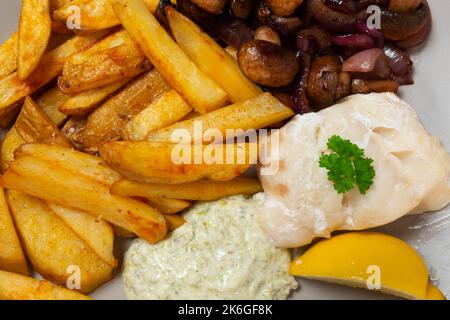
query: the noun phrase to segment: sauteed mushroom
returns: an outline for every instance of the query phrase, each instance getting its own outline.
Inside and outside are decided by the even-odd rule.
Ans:
[[[257,11],[257,17],[260,24],[269,26],[273,29],[282,34],[293,34],[297,32],[301,28],[302,24],[300,17],[296,16],[286,17],[278,16],[272,13],[267,5],[266,1],[261,1],[258,6]]]
[[[267,26],[261,26],[256,30],[255,35],[255,39],[258,40],[264,40],[281,46],[281,41],[279,36],[277,32],[274,31],[274,30]]]
[[[299,69],[299,64],[294,53],[276,44],[267,41],[259,40],[252,40],[241,47],[238,54],[238,61],[241,68],[245,75],[256,83],[270,87],[281,87],[287,85],[292,82]]]
[[[269,8],[274,14],[279,16],[286,17],[293,15],[296,10],[303,2],[303,0],[267,0],[267,3]]]
[[[194,4],[207,11],[213,14],[218,14],[222,13],[223,9],[225,6],[227,2],[227,0],[191,0]]]

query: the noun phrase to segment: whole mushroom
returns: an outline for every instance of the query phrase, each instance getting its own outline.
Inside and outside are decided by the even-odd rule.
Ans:
[[[257,83],[266,86],[275,88],[285,86],[292,82],[299,70],[299,64],[296,55],[292,52],[274,43],[262,40],[252,40],[243,45],[238,52],[238,62],[242,71],[248,78]]]
[[[294,13],[297,9],[303,2],[303,0],[267,0],[267,4],[270,9],[274,14],[279,16],[286,17],[293,15]]]
[[[221,14],[224,8],[227,3],[227,0],[191,0],[194,4],[207,11],[213,14]]]

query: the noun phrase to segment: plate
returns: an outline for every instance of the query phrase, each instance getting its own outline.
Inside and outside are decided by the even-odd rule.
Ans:
[[[433,27],[430,37],[423,47],[416,49],[412,55],[415,65],[415,85],[401,87],[399,95],[414,107],[425,127],[434,135],[439,136],[446,148],[450,151],[450,107],[448,103],[450,99],[450,60],[448,56],[450,52],[450,21],[447,16],[450,11],[450,1],[443,1],[429,0],[433,16]],[[421,253],[430,268],[432,282],[438,285],[446,296],[450,298],[450,207],[439,212],[413,216],[407,216],[395,222],[376,230],[394,235],[406,241]],[[301,288],[292,294],[292,299],[391,299],[391,297],[361,289],[357,289],[300,279]],[[20,6],[20,1],[1,1],[0,6],[0,41],[4,40],[17,29]],[[111,282],[104,285],[91,295],[94,299],[126,299],[122,286],[122,282],[119,272]],[[129,245],[130,241],[117,241],[117,256],[120,258]]]

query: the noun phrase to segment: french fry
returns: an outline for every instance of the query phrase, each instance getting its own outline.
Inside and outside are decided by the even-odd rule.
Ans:
[[[181,122],[149,134],[148,140],[153,141],[168,142],[172,141],[174,132],[180,129],[184,129],[188,131],[195,142],[201,143],[204,133],[208,130],[212,129],[219,130],[225,138],[227,130],[242,130],[266,128],[270,125],[289,118],[293,116],[294,112],[276,99],[269,93],[264,93],[255,98],[214,111],[205,115]],[[199,135],[195,135],[195,122],[202,124],[202,133]]]
[[[141,0],[113,0],[112,4],[115,11],[122,24],[129,33],[132,38],[137,42],[145,54],[153,64],[161,73],[166,81],[192,106],[199,112],[203,114],[225,106],[228,102],[228,97],[225,91],[221,88],[198,68],[177,45],[149,11]]]
[[[27,80],[19,80],[17,71],[0,80],[0,115],[8,111],[15,103],[32,94],[46,84],[51,80],[59,75],[62,71],[64,61],[73,54],[85,48],[98,40],[105,35],[105,32],[100,32],[84,37],[75,37],[69,40],[57,48],[45,54],[42,58],[38,66]]]
[[[113,226],[114,232],[115,235],[122,238],[135,238],[138,236],[134,233],[117,226]]]
[[[29,274],[27,263],[19,238],[16,232],[13,220],[10,214],[10,211],[5,196],[3,188],[0,188],[0,270],[4,270],[27,275]]]
[[[6,112],[4,114],[0,115],[0,126],[3,128],[8,128],[15,119],[19,113],[21,109],[22,104],[21,102],[17,102],[14,107],[10,109]]]
[[[244,177],[238,177],[229,181],[221,181],[201,180],[188,183],[175,185],[171,184],[149,184],[128,180],[121,180],[115,183],[111,188],[111,193],[124,196],[141,197],[149,198],[154,197],[158,197],[174,199],[182,199],[194,201],[211,201],[234,195],[244,194],[245,195],[252,195],[262,191],[262,187],[258,180]]]
[[[73,1],[71,0],[50,0],[50,11],[53,12],[53,11],[61,8],[67,5]]]
[[[86,242],[95,253],[113,268],[116,268],[117,262],[113,254],[114,233],[111,225],[102,219],[97,219],[83,212],[67,208],[54,203],[48,203],[49,208],[67,224],[76,233]]]
[[[37,98],[36,102],[53,122],[59,127],[67,120],[67,116],[59,111],[59,107],[66,101],[71,97],[64,94],[57,86],[43,93],[39,98]]]
[[[18,79],[21,80],[27,79],[39,64],[40,61],[46,50],[51,33],[51,20],[50,15],[49,0],[22,0],[22,6],[19,27],[18,50]]]
[[[58,84],[61,90],[67,94],[74,94],[97,88],[103,87],[127,79],[135,77],[143,72],[151,69],[152,67],[139,47],[129,36],[126,31],[121,30],[105,38],[85,51],[78,54],[69,59],[65,62],[62,74],[58,79]]]
[[[80,21],[82,29],[91,29],[96,30],[108,28],[116,26],[120,24],[120,22],[117,17],[111,6],[111,0],[73,0],[72,2],[63,7],[53,12],[53,18],[58,21],[65,22],[73,14],[73,10],[71,10],[71,6],[75,5],[78,7],[81,14]],[[159,4],[159,0],[144,0],[147,7],[153,12],[154,12]]]
[[[171,90],[163,94],[144,109],[125,125],[123,134],[126,139],[132,141],[145,141],[149,133],[173,124],[187,115],[193,110],[179,94],[175,90]]]
[[[57,167],[59,167],[70,171],[75,174],[82,175],[98,183],[103,184],[109,187],[116,182],[121,179],[121,175],[103,164],[103,160],[101,158],[71,149],[59,146],[53,146],[36,143],[26,143],[17,148],[14,155],[18,158],[26,156],[31,156],[42,160]]]
[[[61,132],[71,143],[77,150],[85,151],[86,147],[84,141],[84,132],[86,128],[86,119],[74,118],[70,118],[64,125],[61,130]]]
[[[20,137],[20,136],[14,126],[10,130],[6,135],[1,145],[0,154],[0,161],[2,172],[5,172],[8,167],[14,162],[14,151],[20,146],[26,142]]]
[[[176,215],[167,215],[163,216],[165,217],[167,223],[168,229],[168,231],[173,231],[178,228],[182,226],[186,223],[186,221],[182,216]]]
[[[92,113],[88,118],[84,133],[83,142],[88,152],[96,152],[99,146],[107,142],[121,139],[123,128],[127,122],[142,110],[155,99],[163,93],[169,91],[170,87],[164,80],[158,71],[154,69],[135,80],[124,88],[117,94]]]
[[[82,92],[71,97],[59,107],[59,111],[69,116],[79,117],[83,117],[88,115],[103,101],[130,81],[131,79],[127,78],[127,79],[122,80],[106,86]]]
[[[151,243],[159,242],[166,234],[167,228],[164,218],[159,212],[140,201],[110,194],[109,187],[92,180],[79,173],[78,174],[33,157],[27,156],[18,158],[1,177],[0,182],[4,187],[17,190],[41,199],[68,207],[83,211],[97,218],[102,218],[113,224],[135,233],[143,239]]]
[[[148,183],[177,184],[190,182],[206,178],[218,181],[225,181],[230,180],[244,173],[252,164],[256,164],[257,158],[257,143],[249,143],[218,145],[199,145],[195,146],[179,144],[143,142],[131,142],[119,141],[105,144],[99,148],[101,158],[114,169],[129,179]]]
[[[56,125],[45,113],[31,98],[27,97],[24,103],[20,114],[16,122],[15,127],[22,139],[27,142],[39,142],[52,145],[58,145],[67,147],[71,147],[70,143],[60,131]]]
[[[261,89],[244,75],[236,61],[220,46],[208,35],[203,31],[193,22],[185,16],[180,13],[173,7],[167,5],[166,12],[170,27],[177,43],[192,61],[207,75],[226,91],[232,103],[238,103],[256,97],[262,93]]]
[[[69,267],[76,265],[81,273],[80,280],[81,287],[79,291],[83,293],[90,293],[100,285],[110,280],[112,276],[112,267],[100,258],[65,222],[52,212],[45,202],[36,198],[14,190],[7,190],[7,197],[10,208],[15,221],[27,255],[35,270],[45,278],[57,284],[65,285],[71,274]]]
[[[90,298],[80,293],[56,286],[44,280],[39,280],[14,273],[4,271],[0,271],[0,300],[90,300]]]
[[[15,32],[3,43],[0,46],[0,79],[5,77],[9,75],[17,69],[17,59],[18,37],[18,32]]]
[[[183,200],[175,199],[170,199],[162,197],[146,197],[147,202],[153,207],[157,209],[160,212],[166,215],[175,214],[180,212],[188,208],[192,205],[191,202]]]

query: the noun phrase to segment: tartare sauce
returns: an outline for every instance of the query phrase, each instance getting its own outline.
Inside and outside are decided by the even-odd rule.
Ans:
[[[187,223],[176,230],[160,243],[153,245],[141,240],[136,240],[127,252],[125,258],[123,275],[126,294],[129,299],[286,299],[291,291],[297,287],[297,281],[288,272],[290,261],[290,254],[287,250],[274,247],[263,233],[255,219],[255,208],[260,202],[240,195],[213,202],[198,203],[184,214]]]

